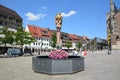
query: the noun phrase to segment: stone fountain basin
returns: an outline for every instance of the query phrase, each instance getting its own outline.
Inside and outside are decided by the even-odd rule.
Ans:
[[[85,70],[84,69],[84,58],[80,56],[69,56],[68,59],[52,59],[47,57],[49,56],[36,56],[32,57],[32,68],[34,72],[42,73],[53,74],[64,74],[75,73],[81,71]]]

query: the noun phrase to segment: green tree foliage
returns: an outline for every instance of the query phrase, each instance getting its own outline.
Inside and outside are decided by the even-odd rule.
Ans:
[[[55,48],[56,47],[57,37],[55,31],[52,35],[50,43],[51,47]]]
[[[82,43],[81,42],[77,42],[76,46],[79,50],[82,46]]]
[[[1,37],[0,38],[0,44],[4,44],[5,46],[5,51],[6,49],[6,44],[11,44],[12,45],[14,43],[18,45],[24,46],[22,45],[27,44],[29,44],[36,41],[31,35],[30,33],[26,32],[21,28],[23,27],[18,28],[16,33],[14,33],[11,31],[9,31],[7,27],[2,27],[4,28],[0,28],[0,35],[4,35]]]
[[[13,44],[14,40],[14,37],[12,32],[7,29],[9,28],[5,27],[2,27],[4,28],[0,28],[0,35],[3,35],[3,37],[0,37],[0,44],[4,44],[5,46],[6,49],[6,44],[9,43],[9,44]]]
[[[65,45],[68,49],[71,47],[72,47],[72,42],[68,41]]]
[[[16,33],[15,34],[15,41],[17,45],[19,45],[23,46],[25,44],[29,44],[36,41],[31,35],[29,32],[25,32],[22,28],[18,28]]]

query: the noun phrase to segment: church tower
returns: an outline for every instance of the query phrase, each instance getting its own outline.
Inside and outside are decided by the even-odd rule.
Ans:
[[[120,49],[120,9],[119,11],[115,5],[114,1],[112,0],[110,0],[110,11],[111,12],[107,13],[106,17],[107,15],[107,23],[106,21],[107,25],[107,35],[110,35],[110,44],[112,49]]]
[[[114,18],[116,10],[115,12],[116,8],[115,10],[115,3],[113,3],[113,0],[110,0],[110,11],[109,15],[110,13],[109,19],[110,17],[110,28],[111,34],[115,34],[115,18]]]

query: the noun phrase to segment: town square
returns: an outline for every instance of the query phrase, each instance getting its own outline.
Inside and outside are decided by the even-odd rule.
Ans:
[[[44,80],[57,80],[55,79],[64,80],[120,80],[120,68],[119,70],[120,64],[120,1],[118,0],[96,1],[97,0],[89,1],[86,0],[82,1],[77,0],[75,1],[71,0],[67,1],[58,1],[54,0],[48,1],[42,0],[30,1],[26,0],[16,1],[13,3],[6,0],[5,1],[1,0],[0,3],[0,58],[0,80],[39,80],[37,79]],[[50,4],[54,2],[54,5]]]

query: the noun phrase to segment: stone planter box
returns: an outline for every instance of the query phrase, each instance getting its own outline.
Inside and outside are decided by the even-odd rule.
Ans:
[[[84,58],[80,56],[69,56],[68,59],[51,59],[46,56],[34,56],[32,59],[32,67],[33,71],[42,73],[53,74],[61,74],[65,73],[65,74],[78,72],[79,71],[83,71],[84,69]]]

